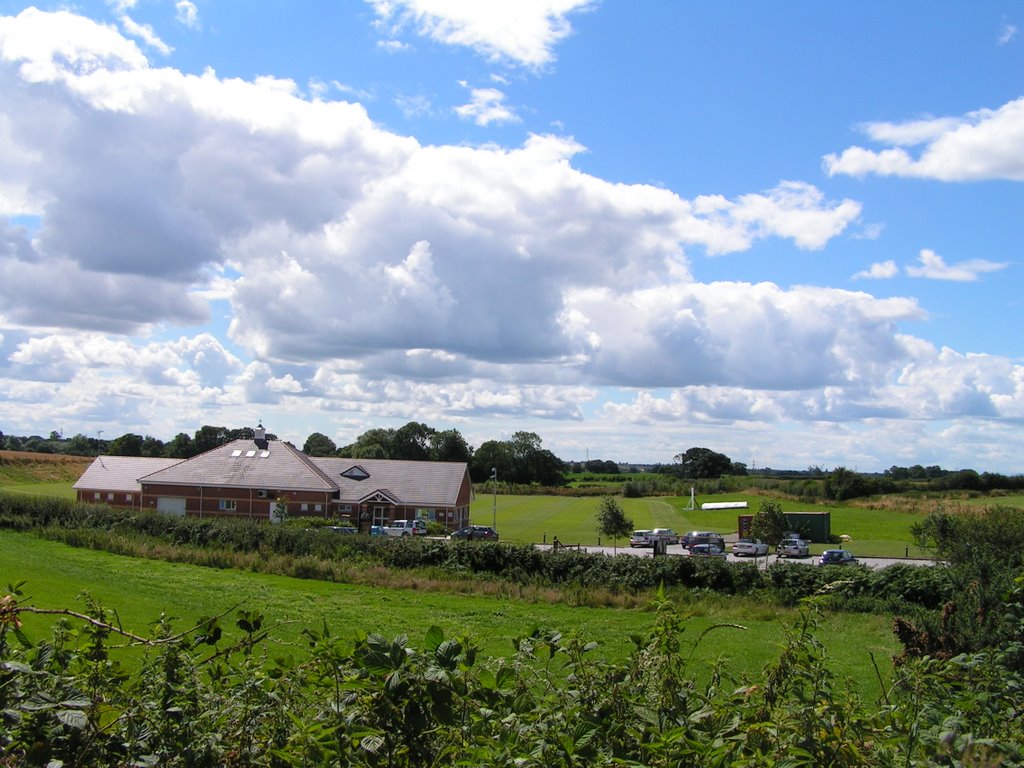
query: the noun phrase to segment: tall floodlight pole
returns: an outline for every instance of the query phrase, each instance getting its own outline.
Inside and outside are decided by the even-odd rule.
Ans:
[[[496,501],[497,479],[497,467],[492,468],[492,473],[490,478],[492,482],[492,526],[496,532]]]

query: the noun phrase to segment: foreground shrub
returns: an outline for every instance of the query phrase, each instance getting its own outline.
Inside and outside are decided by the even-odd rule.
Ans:
[[[0,765],[104,766],[392,766],[482,765],[527,768],[582,766],[841,766],[1021,765],[1024,730],[1019,715],[1024,703],[1024,680],[1012,664],[1024,643],[1024,591],[1019,587],[1005,610],[1017,633],[1014,646],[946,660],[924,659],[901,665],[879,702],[862,702],[832,670],[815,634],[815,606],[810,602],[790,629],[778,657],[754,679],[737,678],[720,665],[705,685],[696,685],[688,660],[693,647],[735,627],[714,625],[696,638],[666,602],[660,600],[650,632],[634,639],[633,655],[622,665],[601,659],[598,644],[542,628],[518,639],[510,656],[482,658],[472,638],[446,637],[434,627],[415,642],[359,632],[339,638],[326,626],[305,629],[306,648],[287,657],[268,658],[263,643],[269,632],[258,613],[239,610],[232,623],[226,616],[206,618],[182,632],[161,618],[147,637],[119,629],[113,613],[87,598],[85,611],[48,610],[24,604],[17,589],[0,600]],[[32,640],[27,625],[38,612],[60,615],[49,639]]]

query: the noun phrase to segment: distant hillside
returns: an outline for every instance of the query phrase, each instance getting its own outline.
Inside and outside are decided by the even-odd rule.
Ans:
[[[53,482],[75,482],[93,460],[93,457],[0,450],[0,486]]]

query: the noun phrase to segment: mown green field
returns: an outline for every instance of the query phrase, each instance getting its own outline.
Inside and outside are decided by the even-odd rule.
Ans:
[[[32,483],[18,483],[0,486],[5,492],[49,496],[73,500],[77,497],[72,482],[34,482]]]
[[[69,547],[23,534],[0,532],[0,585],[24,579],[31,604],[41,607],[83,609],[80,592],[87,591],[109,608],[115,608],[122,627],[141,634],[162,613],[176,617],[182,629],[201,616],[216,614],[235,607],[263,611],[272,626],[276,652],[285,653],[302,645],[301,628],[328,625],[337,636],[350,637],[358,630],[393,636],[406,633],[415,647],[431,625],[438,625],[448,636],[469,634],[487,655],[508,655],[514,639],[542,626],[598,642],[600,658],[623,660],[631,649],[630,634],[644,634],[654,623],[649,610],[575,607],[561,603],[526,602],[513,595],[503,598],[445,593],[425,579],[421,588],[400,590],[346,585],[138,559]],[[683,591],[670,596],[687,616],[685,638],[695,643],[702,632],[718,623],[738,623],[747,629],[716,629],[694,648],[694,675],[705,674],[716,660],[724,660],[733,674],[754,677],[777,656],[787,627],[797,614],[744,599],[703,595],[691,602]],[[898,648],[887,617],[858,614],[823,614],[818,632],[837,674],[849,678],[864,697],[877,696],[878,684],[869,654],[873,652],[885,669]],[[26,615],[25,631],[33,638],[44,636],[52,618]]]

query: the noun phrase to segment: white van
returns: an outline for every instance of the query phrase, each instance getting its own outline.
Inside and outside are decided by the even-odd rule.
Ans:
[[[388,536],[398,537],[414,535],[426,535],[427,529],[425,521],[418,519],[410,520],[396,520],[384,529]]]

